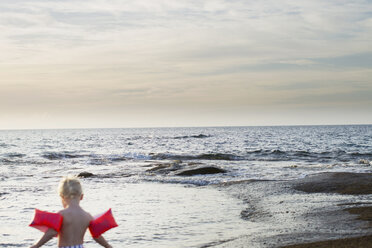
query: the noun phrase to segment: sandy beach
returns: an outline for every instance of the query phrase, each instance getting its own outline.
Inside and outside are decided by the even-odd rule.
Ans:
[[[370,173],[357,174],[349,173],[324,173],[324,174],[313,176],[299,181],[295,188],[310,193],[334,193],[350,195],[368,195],[372,194],[372,174]],[[317,247],[321,248],[332,247],[354,247],[367,248],[372,247],[372,233],[371,229],[372,225],[372,206],[371,202],[367,203],[361,202],[353,202],[355,203],[344,204],[344,215],[351,214],[357,217],[354,219],[368,222],[361,228],[369,229],[369,235],[357,237],[336,239],[337,240],[329,240],[310,243],[300,244],[285,246],[282,248],[306,248]]]
[[[249,234],[220,244],[216,247],[261,247],[286,247],[371,247],[372,229],[372,173],[335,173],[321,173],[305,177],[306,178],[290,181],[254,181],[225,185],[231,192],[235,192],[235,196],[245,201],[249,207],[241,212],[241,217],[251,222],[257,222],[266,227]]]

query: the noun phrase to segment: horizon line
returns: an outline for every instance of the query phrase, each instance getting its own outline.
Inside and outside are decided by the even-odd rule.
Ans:
[[[80,130],[84,129],[88,130],[101,129],[141,129],[172,128],[216,128],[239,127],[298,127],[321,126],[367,126],[372,125],[372,123],[367,124],[362,124],[357,124],[285,124],[257,125],[221,125],[211,126],[207,125],[203,126],[204,125],[198,126],[154,126],[132,127],[73,127],[65,128],[61,127],[55,128],[15,128],[11,129],[7,128],[0,128],[0,131],[16,131],[47,130]]]

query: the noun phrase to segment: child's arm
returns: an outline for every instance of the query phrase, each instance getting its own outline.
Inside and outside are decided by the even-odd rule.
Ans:
[[[94,238],[94,240],[102,246],[106,248],[112,248],[112,246],[108,244],[108,243],[104,238],[102,235],[97,238]]]
[[[49,228],[41,238],[35,245],[31,246],[31,248],[37,248],[42,246],[43,245],[58,234],[58,232],[51,228]]]

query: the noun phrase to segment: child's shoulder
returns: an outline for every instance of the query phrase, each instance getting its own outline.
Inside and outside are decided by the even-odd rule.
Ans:
[[[66,209],[61,209],[63,210],[58,211],[58,215],[59,214],[63,216],[66,212]]]
[[[83,210],[90,220],[93,220],[94,218],[90,213],[84,210]]]

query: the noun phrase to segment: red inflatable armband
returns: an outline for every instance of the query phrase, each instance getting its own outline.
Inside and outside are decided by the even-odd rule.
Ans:
[[[45,232],[50,228],[51,228],[59,232],[61,228],[63,220],[63,216],[61,214],[48,212],[35,209],[35,214],[34,218],[32,222],[29,226],[33,227],[43,232]]]
[[[93,238],[97,238],[110,229],[118,226],[113,216],[110,207],[110,209],[105,212],[102,214],[97,216],[90,222],[89,229],[91,234]]]

